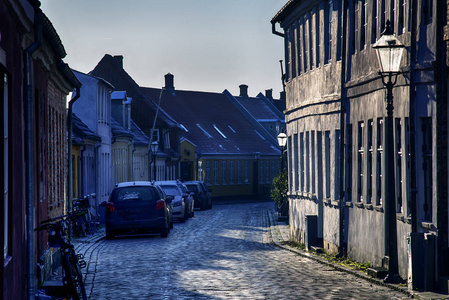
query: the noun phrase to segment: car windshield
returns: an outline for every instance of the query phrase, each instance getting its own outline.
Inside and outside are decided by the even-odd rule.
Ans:
[[[190,184],[192,185],[186,185],[189,191],[192,192],[196,192],[194,193],[198,192],[198,186],[194,184]]]
[[[122,188],[118,188],[114,190],[111,196],[112,202],[135,201],[156,201],[157,195],[154,188],[146,187],[126,187]]]
[[[181,195],[179,190],[176,186],[172,185],[163,185],[161,186],[164,191],[167,195],[173,196],[177,196]]]
[[[186,187],[184,186],[186,185],[181,184],[180,186],[183,193],[186,194],[188,193],[188,191]]]

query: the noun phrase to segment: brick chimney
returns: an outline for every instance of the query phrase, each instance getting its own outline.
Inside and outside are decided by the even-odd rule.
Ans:
[[[172,73],[168,73],[164,76],[165,78],[165,89],[169,91],[173,91],[174,89],[174,75],[170,74]]]
[[[244,84],[242,84],[239,86],[240,90],[240,97],[248,97],[248,86]]]
[[[271,101],[273,98],[272,93],[272,89],[267,89],[266,91],[265,89],[265,94],[266,98],[270,99]]]
[[[113,58],[115,62],[115,64],[116,62],[119,67],[123,69],[123,56],[121,55],[115,55],[117,56],[113,56]]]

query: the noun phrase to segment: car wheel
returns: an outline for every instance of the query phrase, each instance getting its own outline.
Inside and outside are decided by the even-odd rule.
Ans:
[[[113,230],[107,230],[106,228],[106,238],[107,240],[111,240],[115,238],[115,232],[111,231]]]
[[[161,237],[165,238],[168,237],[168,232],[169,234],[168,229],[169,228],[163,228],[161,231]]]

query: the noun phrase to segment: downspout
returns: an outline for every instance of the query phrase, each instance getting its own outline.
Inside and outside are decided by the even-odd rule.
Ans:
[[[346,30],[347,26],[347,0],[342,0],[342,11],[343,15],[342,22],[342,45],[341,62],[340,97],[340,155],[339,159],[340,191],[340,201],[339,206],[340,210],[339,223],[339,239],[338,256],[342,257],[346,257],[345,236],[344,238],[345,228],[345,207],[346,202],[345,193],[345,126],[346,111],[345,106],[347,96],[345,82],[346,84],[346,79],[347,43],[346,38],[347,34]]]
[[[411,233],[417,233],[417,195],[416,164],[416,114],[415,109],[416,103],[415,80],[416,53],[417,20],[417,0],[412,0],[411,27],[410,63],[410,70],[409,74],[410,78],[409,95],[409,133],[410,155],[410,192],[411,226]]]
[[[73,105],[80,97],[80,87],[76,87],[75,92],[75,96],[69,101],[68,106],[67,124],[68,136],[68,173],[67,188],[68,192],[67,203],[67,211],[72,212],[73,189],[72,178],[72,138],[73,112],[72,114],[73,109]]]
[[[35,238],[34,234],[35,216],[35,197],[34,158],[33,113],[33,66],[32,55],[40,46],[42,42],[42,35],[43,13],[37,6],[34,16],[34,41],[24,52],[24,79],[25,125],[25,150],[26,172],[26,243],[27,247],[26,254],[26,260],[27,299],[31,300],[35,299],[35,262],[34,258]]]
[[[79,182],[79,192],[78,197],[81,198],[88,195],[87,188],[86,190],[84,189],[88,186],[84,184],[84,182],[85,178],[83,172],[82,174],[82,170],[87,170],[87,165],[85,165],[84,154],[86,150],[86,146],[84,145],[83,145],[80,150],[80,167],[78,171],[79,172],[78,177],[80,179]],[[83,191],[86,191],[86,193],[83,193]],[[73,120],[72,123],[73,125]]]

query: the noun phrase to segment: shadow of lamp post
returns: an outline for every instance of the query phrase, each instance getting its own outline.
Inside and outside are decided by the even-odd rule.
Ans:
[[[387,88],[386,105],[387,115],[386,124],[387,122],[386,154],[385,152],[386,159],[387,171],[384,176],[386,185],[385,196],[385,223],[387,239],[388,270],[388,274],[383,281],[389,283],[397,283],[402,281],[398,273],[398,266],[396,210],[394,169],[395,165],[394,158],[394,143],[393,112],[394,108],[393,103],[393,88],[397,81],[397,77],[399,73],[400,65],[405,46],[393,35],[393,31],[389,19],[386,23],[386,27],[381,37],[372,47],[376,50],[381,70],[379,73],[381,76],[383,85]]]
[[[151,147],[151,151],[153,158],[153,180],[156,181],[156,156],[158,149],[159,144],[158,143],[157,141],[153,141],[150,146]]]

